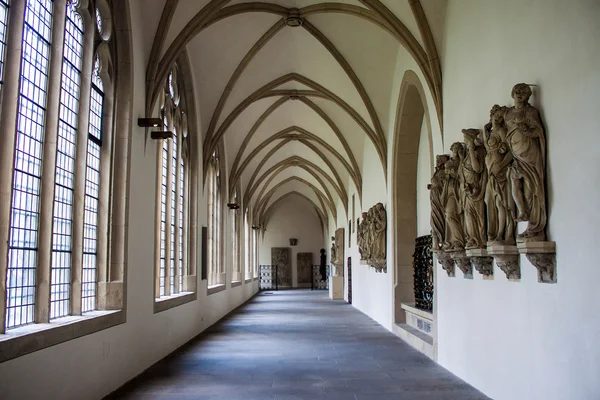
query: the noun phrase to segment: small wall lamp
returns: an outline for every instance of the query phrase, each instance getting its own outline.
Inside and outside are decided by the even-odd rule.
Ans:
[[[174,137],[173,132],[169,131],[152,131],[150,135],[151,139],[170,139]]]
[[[236,210],[240,208],[240,205],[236,203],[228,203],[227,206],[229,209]]]
[[[141,127],[147,127],[145,128],[152,127],[159,127],[161,123],[162,122],[160,118],[138,118],[138,126]]]

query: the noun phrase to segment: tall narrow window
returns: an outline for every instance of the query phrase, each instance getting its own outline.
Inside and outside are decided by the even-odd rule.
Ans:
[[[208,242],[209,248],[209,269],[208,284],[211,286],[224,283],[223,278],[221,256],[221,193],[219,159],[219,155],[216,150],[211,157],[208,174],[209,216],[209,227],[208,225],[209,238]]]
[[[3,84],[5,51],[6,44],[7,24],[8,16],[9,0],[0,0],[0,92]]]
[[[232,231],[232,281],[235,282],[241,281],[240,259],[239,232],[239,224],[238,209],[232,209],[232,219],[231,217],[232,225],[231,227]],[[233,198],[233,203],[238,205],[238,189],[236,188]]]
[[[188,274],[186,251],[186,243],[188,235],[186,227],[187,210],[187,146],[187,127],[185,114],[179,94],[179,83],[177,79],[176,69],[172,69],[165,83],[161,106],[163,121],[163,130],[172,132],[172,139],[164,139],[160,146],[159,165],[160,187],[158,193],[159,206],[158,215],[160,222],[157,241],[159,249],[157,270],[158,290],[156,297],[170,296],[195,289],[186,289],[184,277]]]
[[[56,162],[52,248],[51,298],[50,319],[69,315],[69,311],[71,284],[72,216],[74,179],[75,151],[78,115],[79,111],[79,100],[81,69],[83,45],[83,26],[80,16],[75,12],[73,4],[69,4],[67,8],[67,15],[63,56],[60,105]]]
[[[35,280],[35,273],[37,258],[37,235],[41,173],[42,143],[44,132],[51,32],[52,12],[52,2],[48,0],[30,0],[26,2],[23,34],[21,74],[17,127],[9,241],[7,284],[7,304],[6,327],[10,328],[34,322]]]
[[[251,260],[250,249],[250,240],[251,230],[249,224],[249,220],[248,211],[246,208],[244,215],[244,249],[245,271],[245,279],[249,279],[252,278]]]
[[[102,80],[99,75],[100,59],[96,58],[94,70],[92,74],[92,84],[90,102],[89,127],[87,149],[86,183],[85,194],[84,225],[83,265],[82,284],[82,312],[93,311],[96,305],[97,263],[98,219],[99,188],[100,178],[100,155],[102,143],[102,132],[104,96]]]

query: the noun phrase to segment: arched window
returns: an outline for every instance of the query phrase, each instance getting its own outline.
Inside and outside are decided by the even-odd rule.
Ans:
[[[0,277],[7,285],[0,285],[0,333],[15,334],[14,341],[26,337],[20,326],[44,323],[27,329],[26,333],[57,328],[67,315],[74,322],[109,316],[104,328],[118,322],[123,313],[102,313],[103,310],[118,310],[122,308],[122,264],[109,273],[110,224],[122,226],[124,221],[111,220],[112,192],[121,195],[122,182],[113,181],[113,166],[121,161],[112,147],[114,80],[116,76],[112,60],[116,44],[111,35],[112,21],[111,10],[105,0],[78,2],[63,0],[27,0],[11,4],[6,0],[0,0],[0,89],[6,97],[17,98],[17,102],[1,102],[0,145],[4,152],[0,170],[0,218],[0,231],[0,258],[9,262],[0,264]],[[11,51],[16,37],[21,39],[21,52]],[[104,28],[97,24],[99,14]]]
[[[238,215],[239,209],[231,209],[232,217],[231,219],[232,223],[231,227],[232,231],[232,252],[231,250],[232,258],[232,277],[231,279],[233,283],[241,282],[242,278],[241,264],[240,249],[240,241],[239,239],[241,231],[240,228],[240,219]],[[239,187],[234,191],[233,200],[232,198],[234,204],[239,204],[238,194],[239,192]]]
[[[244,215],[244,249],[245,271],[245,279],[247,280],[252,278],[252,272],[251,259],[252,261],[250,250],[251,252],[251,236],[252,232],[251,228],[249,224],[249,212],[246,208]]]
[[[168,76],[161,96],[160,109],[163,125],[163,131],[172,133],[172,139],[163,139],[158,147],[158,166],[157,215],[159,223],[156,236],[158,253],[157,257],[156,286],[155,298],[160,301],[175,297],[188,295],[195,291],[195,286],[190,285],[186,277],[192,276],[188,261],[189,221],[189,153],[187,117],[185,103],[182,99],[181,92],[182,85],[178,77],[178,66],[175,65]],[[154,311],[160,311],[182,303],[177,302],[170,305],[164,302]]]
[[[208,187],[208,240],[208,287],[224,284],[225,275],[223,270],[221,234],[222,216],[221,175],[219,153],[216,149],[211,157],[208,169],[208,179],[207,183]]]

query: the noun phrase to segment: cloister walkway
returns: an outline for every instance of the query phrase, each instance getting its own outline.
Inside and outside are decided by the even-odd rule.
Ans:
[[[110,399],[237,400],[300,400],[383,400],[394,399],[437,400],[456,400],[488,399],[484,395],[416,351],[368,317],[344,302],[330,300],[325,292],[295,291],[263,292],[187,345],[152,367],[140,376],[109,397]]]

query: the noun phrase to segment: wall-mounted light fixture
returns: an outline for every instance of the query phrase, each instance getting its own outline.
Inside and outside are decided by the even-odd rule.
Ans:
[[[151,139],[169,139],[173,138],[173,132],[169,131],[152,131],[150,135]]]
[[[259,230],[260,228],[258,226],[254,225],[252,225],[252,229],[255,230]]]
[[[229,209],[236,210],[240,208],[240,205],[236,203],[228,203],[227,206]]]
[[[289,241],[291,246],[296,246],[298,242],[298,239],[296,238],[290,238]]]
[[[138,118],[138,126],[141,127],[147,127],[145,128],[152,127],[158,127],[161,125],[161,121],[162,122],[160,118]]]

